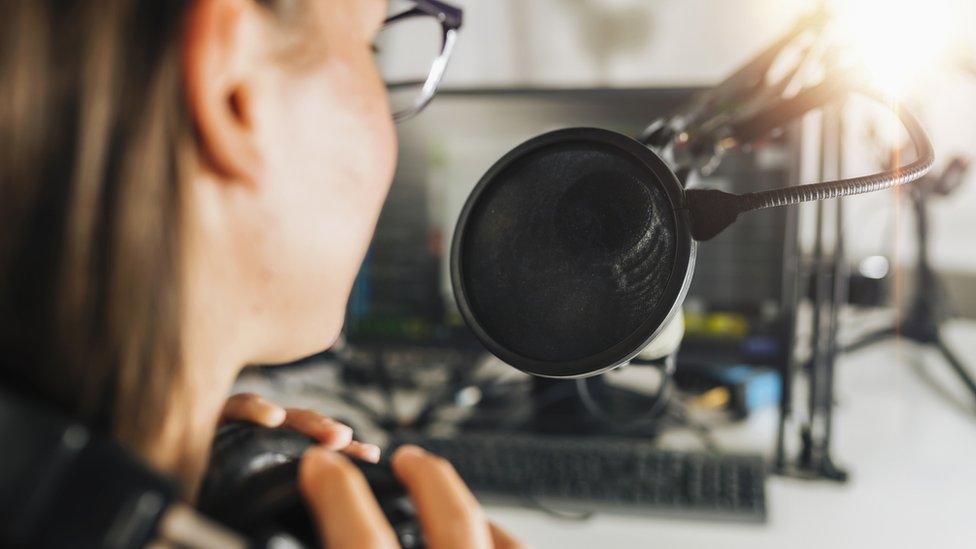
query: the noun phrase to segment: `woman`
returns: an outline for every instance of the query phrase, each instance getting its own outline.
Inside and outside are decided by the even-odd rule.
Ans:
[[[247,364],[284,362],[316,352],[338,337],[347,298],[391,180],[395,161],[395,136],[384,88],[370,50],[388,9],[384,0],[10,0],[0,4],[0,366],[0,383],[55,405],[109,435],[179,482],[192,500],[219,417],[295,427],[324,442],[303,458],[299,481],[328,547],[388,547],[396,542],[362,476],[337,450],[376,460],[379,449],[351,441],[351,430],[308,411],[286,411],[248,395],[223,403],[238,372]],[[414,498],[430,547],[509,547],[515,542],[488,524],[470,492],[446,462],[413,447],[393,455],[393,468]]]

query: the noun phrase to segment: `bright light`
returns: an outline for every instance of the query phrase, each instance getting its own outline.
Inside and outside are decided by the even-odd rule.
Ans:
[[[861,275],[867,278],[878,280],[885,278],[890,271],[890,264],[886,257],[878,255],[879,256],[870,256],[862,260],[858,268]]]
[[[855,63],[866,70],[872,84],[895,98],[901,98],[919,88],[932,72],[932,68],[947,58],[958,34],[962,10],[956,10],[957,0],[835,0],[830,5],[836,41],[842,46],[847,62]]]

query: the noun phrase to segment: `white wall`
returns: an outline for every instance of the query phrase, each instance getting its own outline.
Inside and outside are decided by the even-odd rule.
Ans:
[[[705,84],[717,81],[791,24],[812,3],[805,0],[457,0],[465,9],[465,27],[445,85],[468,86],[536,85],[541,86],[617,86]],[[933,91],[916,102],[917,109],[929,129],[942,164],[953,154],[976,154],[976,77],[948,76],[938,82]],[[907,209],[896,215],[891,193],[849,200],[851,227],[849,240],[854,256],[897,251],[903,263],[908,261],[912,248],[910,219]],[[976,272],[976,173],[958,195],[934,205],[934,257],[938,268]],[[866,136],[866,129],[854,127],[847,133],[853,142],[851,163],[851,170],[871,168],[857,142]],[[960,16],[976,23],[976,2],[959,2]],[[976,50],[976,31],[970,31],[969,46]],[[897,225],[903,238],[896,240],[890,229]]]
[[[715,81],[789,24],[808,2],[801,0],[462,0],[457,2],[465,8],[465,28],[448,79],[449,83],[461,85],[500,85],[523,84],[581,86],[600,85],[701,84]]]

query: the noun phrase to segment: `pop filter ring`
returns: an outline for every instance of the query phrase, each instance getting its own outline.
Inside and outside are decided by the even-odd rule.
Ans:
[[[684,190],[671,168],[655,153],[639,142],[620,133],[598,128],[569,128],[549,132],[526,141],[498,160],[482,177],[469,196],[460,214],[452,242],[450,264],[452,286],[459,309],[469,327],[488,350],[508,364],[524,372],[542,377],[559,378],[576,378],[597,375],[627,363],[658,335],[678,312],[688,290],[693,275],[697,243],[692,237],[690,220]],[[646,320],[628,336],[604,351],[575,360],[553,362],[539,360],[516,353],[492,338],[480,323],[467,295],[462,250],[470,219],[485,191],[513,164],[544,148],[574,143],[612,149],[616,152],[623,153],[639,165],[647,169],[650,177],[660,184],[671,205],[675,230],[675,244],[674,265],[663,293]]]

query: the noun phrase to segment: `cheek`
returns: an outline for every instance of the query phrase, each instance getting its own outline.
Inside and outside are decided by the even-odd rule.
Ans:
[[[356,75],[337,69],[325,74],[316,91],[310,93],[307,102],[319,100],[319,106],[308,109],[300,121],[302,146],[297,147],[293,165],[299,168],[295,176],[311,187],[309,201],[324,209],[331,220],[321,228],[328,230],[326,226],[341,223],[347,238],[364,249],[371,236],[374,225],[390,186],[396,161],[396,142],[384,88],[374,84],[363,74]],[[358,266],[359,255],[348,258]]]
[[[334,63],[328,68],[310,77],[293,97],[289,115],[292,147],[287,152],[290,164],[299,169],[301,177],[328,189],[333,200],[342,196],[362,206],[374,206],[385,197],[395,167],[396,153],[395,133],[384,88],[369,66]]]
[[[268,119],[266,201],[269,217],[275,218],[274,231],[265,234],[263,246],[268,276],[264,282],[265,294],[280,326],[312,347],[293,352],[314,351],[333,337],[341,324],[345,302],[366,250],[391,181],[396,159],[395,135],[383,86],[366,68],[334,64],[327,71],[305,76],[301,83],[289,83],[278,113]]]

